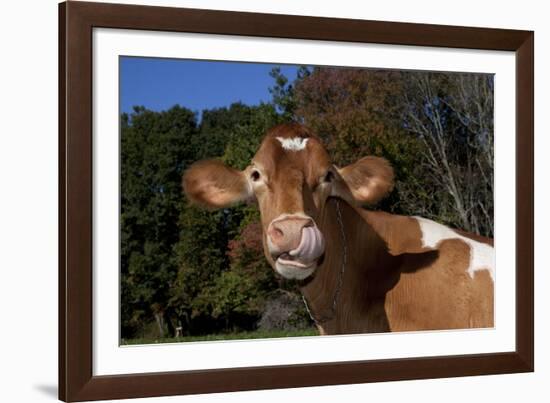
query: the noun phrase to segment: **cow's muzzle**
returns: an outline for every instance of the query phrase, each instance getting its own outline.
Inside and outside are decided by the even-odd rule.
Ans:
[[[318,259],[323,255],[325,246],[324,242],[324,238],[315,223],[310,217],[303,215],[284,215],[272,221],[267,230],[267,236],[269,251],[275,263],[275,269],[282,275],[287,278],[298,279],[303,279],[312,274],[316,267]]]

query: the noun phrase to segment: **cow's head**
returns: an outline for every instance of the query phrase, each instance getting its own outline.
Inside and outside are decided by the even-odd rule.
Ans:
[[[393,187],[393,170],[386,160],[375,157],[365,157],[350,165],[340,168],[335,167],[319,138],[306,128],[298,124],[286,124],[277,126],[268,131],[259,149],[248,167],[242,171],[229,167],[217,160],[206,160],[195,163],[184,173],[183,184],[185,193],[192,202],[211,208],[221,208],[245,200],[254,200],[258,203],[262,220],[264,250],[267,260],[278,273],[288,279],[305,279],[313,273],[324,252],[325,238],[316,224],[329,197],[338,197],[351,204],[374,203],[386,195]]]

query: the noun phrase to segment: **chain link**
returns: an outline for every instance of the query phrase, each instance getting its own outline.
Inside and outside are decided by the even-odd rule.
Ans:
[[[338,283],[334,294],[332,304],[328,315],[324,315],[317,317],[313,314],[304,295],[302,293],[302,299],[305,305],[307,311],[311,319],[318,325],[325,323],[334,318],[336,311],[337,304],[343,283],[343,278],[345,270],[347,263],[347,242],[340,207],[339,200],[335,198],[336,202],[337,217],[340,227],[341,237],[343,245],[343,252],[342,263],[338,279]]]

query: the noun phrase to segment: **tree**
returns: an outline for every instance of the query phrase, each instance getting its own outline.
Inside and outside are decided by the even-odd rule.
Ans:
[[[121,263],[122,337],[131,337],[142,328],[142,322],[150,318],[160,324],[159,333],[164,335],[164,324],[170,327],[171,323],[165,321],[166,302],[168,298],[170,287],[176,276],[177,270],[172,258],[172,247],[178,240],[178,218],[182,203],[180,185],[182,173],[194,151],[190,147],[190,141],[196,133],[196,122],[194,113],[184,108],[176,106],[165,112],[153,112],[137,106],[131,115],[122,114],[121,123]]]
[[[432,180],[439,202],[439,210],[436,218],[442,221],[469,231],[489,236],[493,235],[493,121],[492,76],[468,74],[416,73],[409,73],[408,87],[405,96],[404,117],[407,129],[422,141],[422,153],[425,170]]]
[[[259,222],[259,213],[254,206],[240,205],[212,212],[184,203],[181,210],[179,240],[174,249],[179,272],[171,291],[170,305],[176,314],[178,322],[185,334],[197,334],[209,329],[213,331],[226,331],[243,326],[243,318],[247,319],[248,323],[254,323],[259,317],[261,296],[278,286],[273,281],[273,273],[265,261],[262,250],[248,248],[249,242],[242,243],[251,236],[246,228]],[[194,159],[219,158],[235,168],[244,169],[250,162],[266,131],[284,119],[271,104],[262,104],[252,107],[234,103],[228,108],[220,108],[203,114],[203,119],[196,142],[202,144]],[[256,237],[261,241],[261,228],[257,230]]]
[[[473,212],[470,216],[472,223],[472,228],[479,233],[486,234],[492,236],[494,232],[494,222],[493,218],[494,210],[493,198],[494,192],[494,76],[486,74],[458,74],[453,76],[454,96],[445,101],[471,135],[468,138],[468,145],[473,151],[473,155],[469,162],[472,166],[470,171],[477,172],[476,183],[479,185],[474,188],[470,186],[469,203]]]
[[[281,71],[280,67],[276,67],[271,70],[270,75],[275,81],[274,86],[269,88],[269,91],[272,96],[272,105],[276,107],[276,112],[280,114],[283,120],[291,121],[295,117],[296,101],[294,94],[294,87],[292,83]],[[297,71],[296,81],[298,82],[309,76],[311,72],[309,68],[305,66],[301,66]]]
[[[316,67],[308,76],[296,81],[293,89],[295,118],[312,127],[323,139],[335,164],[341,166],[369,154],[383,156],[389,160],[396,172],[396,185],[394,191],[378,207],[395,213],[425,216],[450,225],[487,236],[492,236],[493,230],[493,126],[492,75],[417,72]]]
[[[407,198],[411,184],[415,184],[414,188],[422,188],[421,176],[417,176],[415,170],[419,163],[418,152],[419,142],[415,137],[408,135],[403,126],[401,114],[401,100],[404,84],[402,75],[396,71],[384,71],[361,69],[327,68],[316,67],[312,73],[295,84],[296,110],[297,118],[309,126],[322,138],[333,161],[338,166],[347,165],[366,155],[375,155],[382,156],[389,160],[396,172],[397,185],[395,191],[378,206],[383,209],[398,213],[414,214],[413,206],[407,204]]]
[[[193,137],[195,154],[192,156],[194,160],[198,160],[206,158],[219,157],[224,154],[228,142],[235,128],[240,125],[246,126],[253,113],[253,108],[239,102],[231,104],[229,107],[215,108],[202,111],[202,117],[197,135]]]

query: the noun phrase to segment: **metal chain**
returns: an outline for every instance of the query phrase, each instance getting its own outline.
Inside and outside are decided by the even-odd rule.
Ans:
[[[340,225],[340,229],[343,246],[343,252],[342,263],[339,275],[337,287],[335,291],[332,303],[330,310],[329,315],[324,315],[316,318],[310,309],[307,300],[302,293],[302,299],[305,305],[307,311],[311,319],[317,324],[321,324],[333,319],[336,313],[336,308],[339,297],[343,283],[343,278],[345,270],[347,263],[347,242],[340,207],[339,201],[340,200],[336,199],[337,218]]]

